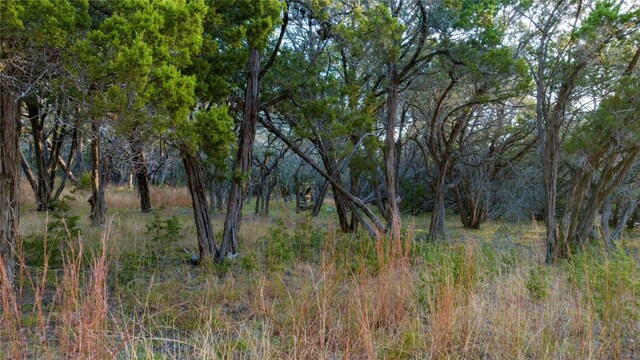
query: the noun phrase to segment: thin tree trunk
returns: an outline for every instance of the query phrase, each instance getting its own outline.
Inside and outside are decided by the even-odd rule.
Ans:
[[[104,183],[105,177],[103,173],[104,169],[100,156],[100,127],[97,120],[92,120],[91,124],[92,128],[91,155],[92,164],[91,177],[92,194],[88,202],[90,203],[91,207],[90,219],[93,226],[100,226],[105,223],[106,213],[106,209],[104,191]]]
[[[629,203],[622,214],[621,218],[619,222],[614,230],[611,234],[611,240],[614,245],[615,241],[619,240],[623,230],[630,222],[633,223],[634,221],[633,217],[636,212],[640,199],[636,199],[630,200]]]
[[[386,133],[384,151],[385,173],[385,186],[387,194],[387,200],[389,215],[388,229],[392,239],[396,240],[400,238],[400,230],[401,226],[396,191],[397,186],[396,181],[396,152],[395,131],[397,107],[397,99],[398,95],[396,82],[396,72],[394,63],[390,62],[388,65],[389,74],[388,78],[389,84],[388,84],[386,104],[387,109],[386,128]]]
[[[78,144],[76,160],[74,170],[73,172],[79,176],[80,176],[84,173],[85,169],[84,156],[84,145],[82,136],[82,132],[78,129]],[[73,182],[74,181],[76,180],[72,178]]]
[[[445,232],[445,207],[446,185],[446,173],[448,170],[449,159],[444,159],[440,164],[436,181],[434,206],[432,211],[432,215],[430,223],[429,233],[430,238],[434,240],[443,237]]]
[[[20,109],[18,97],[8,91],[0,85],[0,259],[4,268],[5,279],[0,278],[0,282],[7,281],[12,287],[15,276],[16,258],[17,225],[19,218],[19,168],[20,160],[17,129],[19,125]]]
[[[36,162],[36,169],[38,185],[37,189],[36,198],[37,203],[36,208],[37,211],[46,211],[50,209],[50,193],[44,149],[44,137],[39,106],[36,97],[29,97],[25,101],[31,126],[31,130]]]
[[[329,184],[329,182],[325,180],[318,190],[311,216],[313,217],[317,217],[320,213],[321,208],[323,204]]]
[[[268,184],[267,182],[267,187],[265,197],[263,204],[263,215],[268,216],[269,214],[270,207],[270,203],[272,191],[272,187],[269,182]]]
[[[551,263],[560,258],[563,258],[567,252],[567,244],[560,244],[557,232],[556,217],[556,208],[559,148],[558,133],[559,129],[554,126],[555,120],[551,125],[546,133],[546,140],[544,144],[543,173],[543,179],[545,194],[545,201],[544,212],[546,231],[546,263]]]
[[[359,209],[370,219],[373,224],[369,224],[362,218],[361,224],[365,227],[370,236],[374,237],[384,230],[384,226],[378,218],[364,203],[361,199],[350,193],[338,182],[317,164],[294,143],[283,134],[269,121],[267,116],[267,119],[260,119],[261,123],[272,133],[289,146],[291,150],[314,169],[317,173],[330,182],[333,191],[337,191],[345,196],[350,202],[352,209]]]
[[[605,199],[602,207],[601,220],[602,234],[607,250],[611,250],[614,246],[611,240],[610,231],[610,227],[609,225],[612,214],[611,203],[611,198],[610,196]]]
[[[55,193],[53,197],[53,203],[57,202],[63,191],[66,185],[67,180],[70,178],[71,173],[71,169],[77,147],[78,147],[79,138],[78,136],[79,132],[76,127],[73,132],[72,142],[69,151],[67,163],[68,165],[64,170],[63,177],[61,183]]]
[[[27,160],[22,152],[20,152],[21,164],[21,166],[26,177],[35,195],[37,196],[38,192],[38,187],[36,179]]]
[[[245,181],[245,177],[249,175],[251,165],[252,151],[258,119],[258,108],[260,60],[260,51],[256,48],[249,48],[249,58],[247,70],[247,85],[245,93],[245,102],[242,122],[238,142],[238,150],[234,161],[232,185],[229,196],[228,204],[223,233],[223,237],[219,253],[217,259],[219,261],[229,254],[235,253],[237,249],[238,240],[243,202],[242,193]]]
[[[202,178],[200,166],[197,157],[193,156],[186,149],[181,149],[181,155],[187,179],[187,184],[192,200],[192,206],[194,213],[194,218],[198,242],[199,256],[199,261],[206,259],[214,260],[217,253],[213,232],[213,228],[206,197],[205,186]]]
[[[223,182],[217,182],[216,197],[216,210],[221,212],[223,209],[224,195],[225,183]]]
[[[134,170],[138,186],[138,192],[140,200],[140,208],[142,213],[147,213],[151,212],[152,208],[147,168],[143,148],[137,141],[133,140],[131,144],[133,155]]]

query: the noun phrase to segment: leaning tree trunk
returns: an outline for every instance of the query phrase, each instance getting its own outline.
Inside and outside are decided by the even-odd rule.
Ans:
[[[19,168],[20,160],[17,129],[19,124],[20,108],[17,96],[7,91],[0,84],[0,264],[3,265],[4,279],[0,277],[0,283],[5,281],[12,286],[15,275],[16,256],[17,225],[19,217],[19,205],[18,201],[19,191]]]
[[[106,209],[104,189],[104,183],[105,177],[103,173],[103,168],[100,156],[100,133],[99,135],[100,126],[96,120],[92,120],[92,137],[90,153],[92,162],[91,177],[92,194],[88,202],[91,206],[90,220],[93,226],[100,226],[105,223],[106,215]]]
[[[247,70],[247,84],[245,94],[245,100],[243,116],[238,142],[238,150],[234,161],[232,185],[229,196],[221,246],[217,259],[219,261],[229,254],[235,253],[237,249],[238,238],[243,204],[243,188],[246,181],[245,177],[249,175],[251,165],[252,151],[258,119],[258,108],[260,61],[260,51],[256,48],[251,47],[249,51],[249,58]]]
[[[141,213],[149,213],[152,209],[147,167],[143,149],[141,145],[135,141],[131,141],[131,145],[133,156],[134,170],[138,185],[138,192],[140,200]]]
[[[199,163],[197,157],[188,152],[186,149],[181,149],[181,155],[185,170],[187,180],[187,184],[192,200],[192,205],[198,241],[199,255],[199,260],[208,259],[214,260],[217,253],[210,214],[206,196],[205,184],[202,177]]]

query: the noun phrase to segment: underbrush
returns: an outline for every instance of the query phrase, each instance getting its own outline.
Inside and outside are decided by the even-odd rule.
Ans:
[[[182,247],[181,239],[193,235],[180,217],[162,210],[149,218],[136,239],[121,231],[110,235],[107,227],[98,239],[82,241],[92,233],[79,228],[72,232],[66,215],[60,218],[64,231],[54,231],[56,218],[51,218],[48,233],[42,239],[42,248],[25,248],[15,289],[2,286],[2,336],[0,350],[1,358],[167,358],[171,359],[262,358],[386,358],[393,359],[454,358],[589,359],[638,358],[639,354],[640,278],[637,261],[620,249],[610,254],[592,247],[555,266],[542,265],[527,251],[468,234],[451,243],[423,241],[409,228],[400,239],[370,238],[363,233],[345,234],[313,224],[315,220],[305,215],[273,221],[257,218],[243,222],[241,256],[213,266],[193,266],[190,261],[191,251]],[[269,224],[264,232],[255,232],[256,224]],[[46,254],[37,259],[34,252]]]

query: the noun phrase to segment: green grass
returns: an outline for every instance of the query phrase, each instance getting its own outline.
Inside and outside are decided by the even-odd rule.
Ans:
[[[76,303],[63,302],[59,290],[70,281],[64,275],[69,263],[52,262],[41,295],[36,294],[44,260],[41,256],[25,270],[32,275],[34,286],[25,278],[22,282],[17,315],[3,307],[2,319],[20,318],[16,327],[25,338],[16,338],[3,331],[0,355],[2,359],[23,350],[38,358],[55,358],[61,353],[82,357],[87,348],[106,357],[131,358],[375,358],[403,359],[442,358],[528,358],[543,359],[572,358],[589,359],[636,358],[640,356],[640,303],[640,268],[637,258],[638,234],[627,232],[616,253],[606,255],[596,246],[556,266],[543,265],[542,224],[492,222],[475,231],[463,229],[456,216],[448,216],[446,241],[432,243],[421,240],[429,222],[428,216],[403,217],[409,252],[398,252],[385,238],[369,239],[363,233],[341,234],[336,230],[336,212],[323,211],[319,217],[311,218],[308,213],[295,214],[292,204],[275,203],[269,217],[254,216],[251,204],[245,204],[239,258],[218,265],[193,267],[188,259],[198,251],[190,208],[168,204],[151,214],[140,214],[123,190],[117,203],[109,207],[108,269],[102,269],[106,278],[108,312],[97,314],[89,311],[100,298],[100,292],[90,287],[100,273],[89,269],[100,254],[102,229],[90,228],[87,219],[88,208],[83,196],[77,195],[65,216],[77,216],[79,232],[85,251],[74,297]],[[20,227],[23,238],[42,236],[52,218],[24,207]],[[224,218],[219,214],[213,214],[214,229],[219,232]],[[85,324],[88,332],[82,333],[68,324]],[[35,258],[41,248],[32,246],[26,255]],[[78,237],[62,239],[69,244],[77,244]]]

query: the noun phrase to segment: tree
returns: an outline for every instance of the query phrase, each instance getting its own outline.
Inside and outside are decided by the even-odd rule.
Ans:
[[[536,85],[536,108],[540,154],[542,162],[545,197],[544,215],[546,228],[546,262],[550,263],[567,255],[568,244],[562,242],[558,235],[558,228],[556,220],[558,169],[560,154],[561,132],[567,124],[567,116],[579,96],[580,80],[590,66],[594,64],[609,43],[634,31],[637,14],[621,12],[621,5],[608,1],[570,2],[560,2],[544,1],[534,5],[529,3],[522,13],[532,30],[524,37],[529,43],[522,48],[529,50],[525,55]]]
[[[243,202],[243,192],[250,170],[253,146],[258,120],[259,92],[259,79],[273,62],[272,58],[277,56],[282,37],[286,29],[286,21],[281,31],[280,36],[265,67],[261,67],[261,56],[268,43],[268,39],[274,26],[278,23],[282,12],[287,13],[287,9],[282,9],[283,3],[278,0],[266,0],[250,1],[246,0],[235,4],[242,13],[249,55],[247,65],[243,115],[239,133],[237,149],[232,170],[232,184],[230,189],[222,241],[217,257],[218,262],[228,255],[236,253],[237,248]]]
[[[33,88],[46,79],[61,52],[64,52],[78,27],[85,26],[87,19],[87,7],[85,3],[73,1],[59,1],[55,3],[48,1],[24,1],[0,1],[0,13],[2,17],[0,24],[0,210],[0,259],[3,265],[3,277],[0,281],[12,282],[15,274],[15,249],[19,216],[18,197],[20,154],[18,143],[18,130],[20,123],[20,113],[21,102],[24,97],[32,95]]]
[[[140,0],[109,2],[96,15],[96,25],[76,47],[80,57],[76,64],[78,74],[85,82],[89,115],[91,119],[92,133],[91,155],[92,161],[92,195],[89,201],[92,207],[91,218],[95,225],[103,224],[105,215],[104,195],[105,175],[101,165],[100,134],[102,125],[109,119],[117,132],[131,136],[139,182],[142,210],[149,211],[148,188],[146,184],[144,157],[139,143],[151,136],[161,136],[176,123],[184,122],[194,101],[195,77],[181,73],[191,64],[191,57],[199,51],[201,43],[202,21],[206,8],[202,2],[153,4]]]
[[[633,72],[640,57],[640,50],[636,50],[635,54],[619,80],[613,93],[602,101],[598,109],[589,116],[588,120],[576,129],[567,144],[567,152],[573,156],[577,165],[571,183],[559,232],[559,242],[575,248],[584,246],[594,227],[597,215],[607,200],[622,183],[631,169],[640,151],[640,131],[636,115],[640,109],[638,105],[640,100],[640,77]],[[613,245],[609,234],[603,234],[604,240],[610,249]],[[607,219],[606,210],[603,218]],[[625,214],[627,219],[631,214]]]

